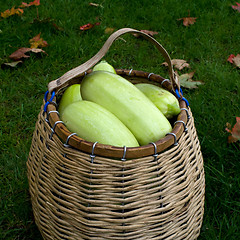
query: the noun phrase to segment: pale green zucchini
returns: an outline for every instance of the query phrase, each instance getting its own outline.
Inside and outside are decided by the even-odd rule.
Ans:
[[[87,101],[82,100],[71,104],[66,107],[63,112],[61,118],[64,123],[69,130],[78,134],[78,136],[88,141],[94,142],[98,142],[104,144],[116,146],[121,147],[125,146],[128,147],[138,147],[139,144],[134,136],[130,131],[117,117],[107,110],[101,106],[95,103]]]
[[[167,118],[171,118],[174,116],[179,114],[181,110],[180,111],[179,103],[177,99],[173,94],[166,90],[162,88],[152,84],[145,83],[142,83],[134,85],[145,94],[158,108]]]
[[[70,86],[65,90],[65,91],[62,96],[59,103],[58,111],[60,115],[61,116],[64,109],[70,104],[77,101],[81,101],[82,99],[80,91],[80,84],[74,84]]]
[[[167,119],[151,101],[138,89],[131,83],[121,76],[108,72],[100,71],[96,71],[85,76],[81,84],[81,94],[83,99],[91,101],[100,104],[115,115],[127,126],[137,139],[140,145],[145,145],[151,142],[154,142],[163,137],[172,130],[171,125]]]
[[[93,71],[106,71],[111,72],[116,74],[116,72],[112,65],[110,65],[107,61],[103,60],[102,61],[94,66]]]

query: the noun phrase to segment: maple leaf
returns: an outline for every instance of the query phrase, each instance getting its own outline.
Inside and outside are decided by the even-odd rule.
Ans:
[[[37,48],[27,48],[23,47],[21,48],[20,48],[9,56],[9,58],[15,61],[18,61],[22,59],[28,58],[31,56],[24,54],[29,52],[38,53],[45,53],[46,55],[46,52],[41,49]]]
[[[80,26],[80,30],[85,31],[90,29],[97,25],[100,25],[100,22],[97,22],[93,24],[91,23],[86,24],[82,26]]]
[[[23,3],[19,6],[23,8],[26,7],[35,6],[33,5],[38,6],[40,5],[40,0],[33,0],[35,1],[28,3],[30,4],[23,2],[21,2]]]
[[[236,6],[234,5],[231,6],[233,9],[238,11],[239,13],[240,11],[240,3],[236,2],[237,5]]]
[[[186,88],[190,89],[197,88],[198,88],[198,84],[199,85],[205,84],[203,82],[199,81],[193,81],[192,79],[195,72],[189,72],[191,73],[186,73],[181,75],[178,77],[180,82],[180,86]],[[176,73],[178,76],[177,72]]]
[[[1,17],[4,18],[6,18],[13,15],[22,15],[24,11],[20,8],[15,9],[15,7],[10,8],[12,9],[8,9],[1,13]]]
[[[230,133],[232,134],[228,137],[228,142],[231,143],[235,142],[240,141],[240,117],[236,117],[236,123],[232,129],[231,130],[228,128],[231,128],[231,124],[229,123],[226,124],[226,126],[225,130]]]
[[[240,68],[240,54],[237,54],[236,56],[233,54],[232,54],[228,57],[227,61],[233,64],[237,67]]]
[[[182,20],[183,20],[183,25],[186,26],[193,25],[196,21],[197,18],[195,17],[186,17],[178,19],[179,21]]]
[[[41,33],[40,33],[34,37],[33,38],[29,40],[29,42],[31,46],[31,48],[36,48],[40,47],[40,48],[49,46],[48,45],[48,43],[40,37]]]
[[[187,63],[188,62],[182,59],[172,59],[171,62],[174,67],[179,70],[181,70],[186,67],[186,68],[190,68],[190,65]],[[167,66],[169,65],[167,64],[169,63],[165,62],[163,63],[162,64],[162,65]]]

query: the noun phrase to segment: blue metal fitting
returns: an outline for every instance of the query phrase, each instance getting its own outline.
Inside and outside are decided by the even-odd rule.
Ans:
[[[44,106],[44,112],[48,111],[47,110],[47,107],[52,101],[55,95],[55,91],[53,91],[50,99],[49,100],[48,102],[47,100],[47,96],[49,92],[48,91],[46,92],[44,97],[45,101],[47,101]]]
[[[45,102],[47,102],[47,96],[49,92],[48,89],[45,93],[44,98]]]
[[[185,97],[181,97],[183,98],[181,99],[184,100],[188,108],[189,105],[189,102],[188,101]],[[175,91],[178,98],[181,98],[180,94],[179,93],[178,89],[175,90]],[[183,92],[181,88],[180,87],[180,92],[182,96],[183,96]]]

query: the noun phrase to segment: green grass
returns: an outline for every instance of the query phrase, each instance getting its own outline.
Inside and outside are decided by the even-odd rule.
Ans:
[[[8,56],[20,47],[29,47],[29,39],[41,32],[41,36],[50,44],[45,50],[48,55],[37,56],[33,54],[20,66],[14,69],[0,69],[0,176],[0,238],[5,239],[37,240],[42,238],[33,220],[26,173],[26,161],[36,120],[48,82],[57,78],[69,70],[85,62],[99,50],[109,35],[104,33],[105,28],[109,27],[117,29],[124,27],[130,27],[138,29],[146,29],[160,32],[155,37],[167,50],[172,58],[186,59],[193,68],[184,71],[195,71],[194,79],[204,81],[205,84],[194,90],[184,90],[184,96],[189,100],[201,144],[205,164],[206,184],[206,197],[204,221],[199,239],[216,240],[233,240],[240,239],[240,160],[240,149],[235,145],[226,143],[228,135],[225,131],[226,122],[235,123],[235,117],[240,115],[240,85],[239,70],[225,60],[231,55],[240,53],[239,45],[240,39],[240,13],[230,7],[236,1],[224,0],[202,1],[152,0],[133,1],[125,0],[96,0],[103,6],[98,8],[87,5],[91,1],[50,0],[42,1],[40,6],[27,8],[21,17],[13,16],[6,19],[0,19],[0,64],[9,61]],[[164,60],[155,49],[148,42],[127,35],[116,41],[111,48],[105,58],[116,68],[130,68],[157,73],[167,77],[166,69],[160,65]],[[187,16],[189,12],[192,17],[197,17],[196,23],[189,27],[184,27],[177,19]],[[20,5],[21,1],[15,0],[1,1],[0,12],[12,7]],[[56,30],[51,23],[32,23],[37,16],[41,19],[51,18],[63,31]],[[78,28],[86,23],[100,21],[101,24],[86,32],[81,32]]]

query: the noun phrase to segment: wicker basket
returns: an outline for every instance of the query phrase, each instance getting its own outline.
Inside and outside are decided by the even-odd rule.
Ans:
[[[57,80],[49,83],[49,92],[45,97],[38,118],[33,136],[32,143],[27,163],[29,184],[33,211],[36,223],[44,239],[67,239],[71,240],[90,239],[94,240],[149,239],[197,239],[203,221],[205,182],[203,160],[191,110],[187,105],[187,101],[182,96],[177,79],[172,68],[171,61],[165,49],[150,36],[133,29],[121,29],[111,35],[101,50],[87,62],[65,74]],[[156,142],[144,146],[132,148],[123,148],[88,142],[68,130],[59,118],[56,105],[57,99],[66,86],[81,81],[85,74],[92,70],[88,70],[100,60],[116,38],[125,33],[138,33],[153,43],[165,58],[169,65],[170,81],[155,74],[131,70],[117,70],[117,73],[123,76],[133,83],[148,82],[162,86],[170,91],[176,90],[182,112],[177,117],[172,132]]]

